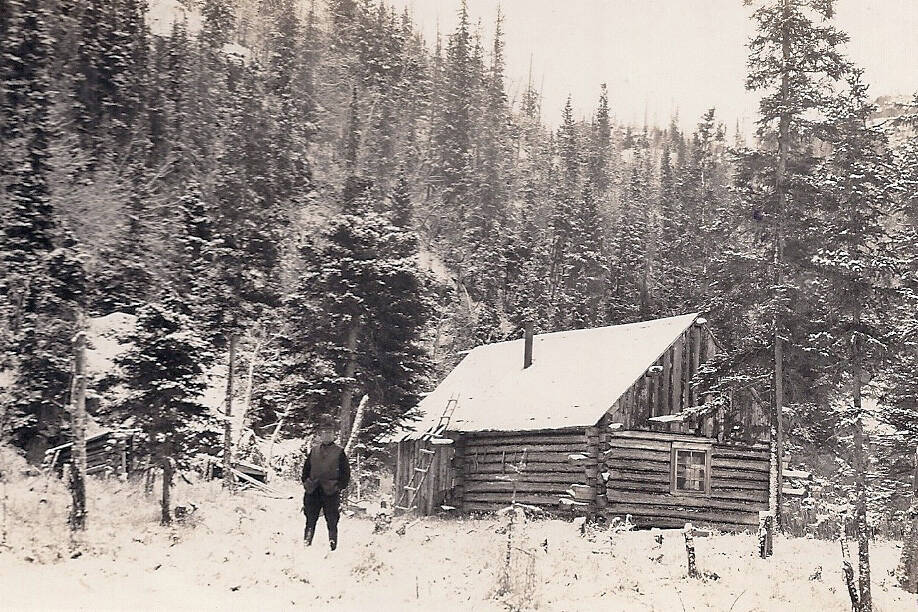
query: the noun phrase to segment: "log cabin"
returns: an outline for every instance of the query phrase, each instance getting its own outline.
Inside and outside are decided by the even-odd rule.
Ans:
[[[638,526],[674,527],[689,522],[738,529],[758,524],[758,512],[767,509],[770,467],[770,430],[768,416],[756,400],[742,401],[708,392],[697,373],[720,350],[707,322],[696,313],[629,324],[533,335],[530,328],[522,339],[475,347],[418,406],[419,419],[395,437],[395,506],[403,510],[432,515],[446,509],[464,513],[496,510],[515,502],[535,505],[551,511],[627,517]]]

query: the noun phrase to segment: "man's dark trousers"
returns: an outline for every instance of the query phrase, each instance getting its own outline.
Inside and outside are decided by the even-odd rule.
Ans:
[[[337,527],[340,515],[340,491],[332,494],[327,494],[322,491],[322,487],[317,487],[312,493],[304,495],[304,510],[306,517],[306,524],[304,538],[310,544],[317,525],[320,512],[324,511],[329,537],[329,541],[333,549],[336,547],[338,536]]]

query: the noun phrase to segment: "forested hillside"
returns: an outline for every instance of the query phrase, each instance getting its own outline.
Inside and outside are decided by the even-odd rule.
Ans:
[[[419,398],[472,346],[518,336],[526,320],[539,332],[609,325],[699,310],[709,319],[725,352],[707,374],[734,402],[752,396],[783,406],[790,448],[839,458],[830,468],[851,475],[852,440],[874,457],[865,469],[887,502],[899,495],[918,436],[914,296],[918,258],[918,140],[911,126],[916,108],[889,102],[879,114],[859,73],[844,57],[845,34],[834,30],[819,2],[799,2],[797,39],[781,52],[779,21],[769,2],[754,14],[759,33],[750,46],[748,86],[763,95],[757,139],[748,143],[718,119],[716,90],[704,117],[673,119],[668,126],[620,124],[600,82],[592,114],[578,118],[569,102],[557,127],[542,122],[540,93],[531,81],[517,99],[507,96],[500,17],[495,31],[482,31],[460,2],[458,29],[424,41],[410,17],[372,0],[211,0],[183,5],[133,0],[10,0],[0,10],[2,233],[3,435],[38,459],[43,448],[69,438],[70,340],[87,318],[118,312],[137,316],[130,347],[109,377],[91,382],[91,394],[122,386],[118,401],[90,403],[100,423],[142,425],[179,458],[218,447],[220,427],[200,402],[210,371],[231,362],[237,378],[234,396],[256,434],[268,436],[283,418],[282,436],[302,435],[319,413],[341,413],[345,432],[361,397],[368,397],[361,436],[370,444],[408,414]]]

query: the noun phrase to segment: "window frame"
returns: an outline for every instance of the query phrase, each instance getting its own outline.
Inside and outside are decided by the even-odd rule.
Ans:
[[[708,443],[683,442],[673,441],[671,447],[670,490],[671,494],[679,496],[708,497],[711,495],[711,467],[712,445]],[[678,481],[677,477],[678,463],[678,455],[679,451],[705,452],[704,469],[704,491],[686,490],[682,490],[678,489]]]

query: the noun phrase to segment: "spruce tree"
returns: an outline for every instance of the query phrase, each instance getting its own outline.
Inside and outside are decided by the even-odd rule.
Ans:
[[[802,206],[793,196],[794,174],[790,169],[805,151],[805,136],[813,122],[813,115],[825,106],[831,94],[830,84],[845,74],[849,66],[839,51],[839,46],[847,41],[847,36],[830,24],[834,11],[834,0],[766,0],[751,15],[757,29],[749,44],[750,51],[746,87],[750,90],[765,92],[760,102],[759,135],[764,140],[771,139],[776,145],[772,175],[774,197],[763,203],[773,245],[772,266],[774,293],[771,310],[774,362],[774,411],[777,479],[779,483],[783,451],[783,434],[785,337],[795,331],[787,327],[792,323],[791,280],[786,277],[786,247],[794,248],[805,237],[793,235],[789,230],[800,225],[790,223]],[[773,504],[778,526],[781,526],[781,486],[775,485]],[[759,4],[746,0],[746,5]]]

